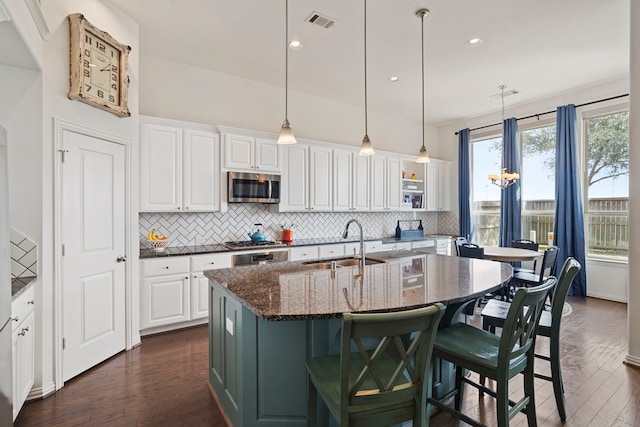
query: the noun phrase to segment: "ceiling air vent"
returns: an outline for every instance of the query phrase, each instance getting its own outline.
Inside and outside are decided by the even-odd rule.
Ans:
[[[335,24],[336,20],[327,16],[314,11],[304,21],[312,24],[317,25],[326,29],[330,28]]]

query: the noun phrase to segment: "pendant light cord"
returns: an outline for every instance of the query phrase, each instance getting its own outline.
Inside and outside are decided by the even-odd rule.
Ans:
[[[288,120],[288,42],[289,44],[288,37],[288,0],[285,0],[285,120]]]
[[[422,73],[421,71],[422,91],[422,147],[425,147],[425,108],[424,103],[425,97],[424,92],[425,94],[424,79],[424,17],[425,13],[421,13],[421,50],[422,56],[421,67]]]
[[[365,101],[365,135],[368,135],[368,128],[367,105],[367,13],[366,0],[364,0],[364,71]]]

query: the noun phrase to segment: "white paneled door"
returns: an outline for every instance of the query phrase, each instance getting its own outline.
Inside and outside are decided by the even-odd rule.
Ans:
[[[64,247],[62,261],[63,359],[63,380],[66,381],[125,349],[125,146],[65,129],[62,140],[64,159],[62,164],[61,235]]]

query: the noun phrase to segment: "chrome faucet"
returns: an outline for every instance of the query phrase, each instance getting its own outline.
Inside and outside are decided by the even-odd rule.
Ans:
[[[350,219],[347,223],[344,230],[342,238],[345,239],[348,237],[348,231],[350,224],[355,222],[359,228],[360,238],[360,261],[359,263],[361,268],[364,268],[365,264],[364,238],[362,225],[359,220],[355,219]]]

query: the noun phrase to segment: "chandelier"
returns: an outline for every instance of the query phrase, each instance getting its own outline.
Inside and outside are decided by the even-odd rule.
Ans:
[[[519,178],[519,173],[508,173],[505,168],[501,168],[501,172],[500,176],[495,174],[491,174],[487,177],[491,182],[493,184],[501,188],[506,188],[513,184],[515,184]]]
[[[519,173],[508,173],[506,168],[503,167],[499,176],[495,174],[488,175],[488,178],[491,182],[493,184],[503,189],[504,189],[514,184],[518,181],[519,177]],[[501,89],[502,111],[502,116],[503,128],[504,126],[504,91],[507,86],[503,84],[498,87]],[[504,134],[503,139],[504,141]]]

